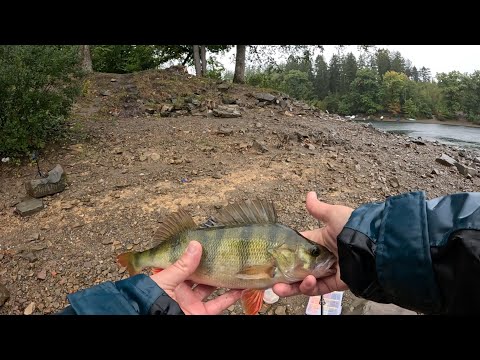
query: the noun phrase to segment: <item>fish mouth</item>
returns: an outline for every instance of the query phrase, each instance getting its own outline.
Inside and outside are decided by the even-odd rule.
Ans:
[[[333,267],[336,261],[335,255],[331,254],[330,255],[326,257],[323,255],[318,256],[316,259],[316,264],[313,270],[312,275],[313,275],[317,278],[326,276],[334,274],[336,271]]]

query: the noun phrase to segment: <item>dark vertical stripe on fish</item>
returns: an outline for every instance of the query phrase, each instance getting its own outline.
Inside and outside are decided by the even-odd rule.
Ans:
[[[222,241],[224,237],[225,233],[225,229],[214,229],[210,230],[207,230],[207,235],[211,240],[211,246],[209,246],[209,256],[210,262],[205,264],[205,275],[211,275],[215,267],[215,263],[218,261],[221,261],[221,259],[217,259],[218,257],[219,250],[222,245]],[[211,235],[213,232],[213,236]]]
[[[178,235],[171,239],[171,243],[169,249],[169,261],[172,265],[177,259],[178,255],[179,237]]]
[[[271,242],[270,243],[271,246],[275,247],[277,246],[278,236],[280,232],[280,228],[276,226],[270,226],[269,228],[268,235]]]
[[[240,238],[237,242],[237,246],[239,250],[239,259],[240,257],[239,266],[239,270],[245,267],[250,256],[250,245],[251,247],[253,242],[252,240],[253,226],[244,226],[240,233]]]

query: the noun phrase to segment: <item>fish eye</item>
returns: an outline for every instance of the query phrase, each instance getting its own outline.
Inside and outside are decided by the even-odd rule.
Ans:
[[[312,249],[310,253],[311,253],[312,256],[316,257],[320,255],[320,249],[316,247]]]

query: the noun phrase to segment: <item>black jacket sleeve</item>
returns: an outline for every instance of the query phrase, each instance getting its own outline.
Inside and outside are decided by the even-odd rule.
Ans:
[[[57,315],[179,315],[184,313],[175,301],[171,298],[149,277],[143,274],[141,274],[116,282],[107,282],[67,295],[70,305]]]
[[[465,314],[480,313],[480,193],[458,193],[426,201],[424,192],[412,192],[388,198],[384,203],[365,204],[354,211],[338,238],[339,261],[341,277],[355,295],[374,301],[384,303],[393,303],[402,307],[429,314]]]

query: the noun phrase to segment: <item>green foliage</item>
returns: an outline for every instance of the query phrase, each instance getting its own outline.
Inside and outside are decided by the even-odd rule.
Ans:
[[[398,73],[394,71],[387,71],[383,77],[382,90],[382,94],[383,104],[386,109],[393,114],[398,114],[401,110],[401,106],[405,96],[404,96],[408,81],[409,81],[406,75],[402,73]]]
[[[63,121],[68,115],[75,96],[79,94],[80,88],[76,79],[79,72],[78,46],[53,46],[37,45],[35,46],[0,46],[0,105],[0,155],[18,155],[25,154],[30,150],[44,147],[46,143],[61,134]]]
[[[282,89],[283,91],[292,96],[299,99],[311,99],[313,95],[313,86],[311,82],[308,77],[308,74],[299,70],[289,70],[285,75],[283,80]]]
[[[404,104],[403,109],[404,112],[407,117],[414,118],[417,116],[418,112],[417,106],[416,106],[415,102],[411,99],[407,99]]]
[[[222,74],[225,70],[224,66],[214,57],[212,56],[207,59],[207,72],[206,76],[209,78],[219,80],[223,79],[222,78]]]
[[[101,45],[97,46],[93,46],[91,50],[92,62],[94,71],[112,73],[127,73],[149,69],[157,67],[161,62],[161,58],[157,56],[156,47],[152,45]]]
[[[350,87],[350,100],[352,104],[352,109],[354,112],[363,113],[370,115],[377,113],[382,108],[380,104],[380,84],[377,76],[374,70],[366,68],[358,70],[355,80],[352,83]]]

